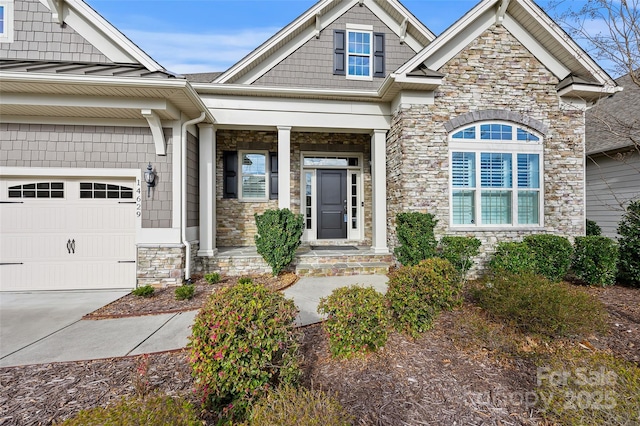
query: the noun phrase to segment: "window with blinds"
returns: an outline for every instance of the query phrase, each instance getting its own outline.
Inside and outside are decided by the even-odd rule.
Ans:
[[[510,124],[494,123],[481,123],[453,132],[450,138],[451,164],[451,221],[453,225],[491,226],[502,225],[540,225],[541,198],[540,200],[542,144],[541,138],[528,130]],[[523,152],[523,141],[527,146],[526,150],[532,152]]]

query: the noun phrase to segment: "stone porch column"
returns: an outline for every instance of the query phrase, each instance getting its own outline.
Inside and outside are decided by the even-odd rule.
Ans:
[[[200,193],[199,208],[199,249],[197,253],[198,256],[214,256],[217,254],[216,241],[216,128],[211,124],[199,124],[199,189]]]
[[[389,250],[387,244],[387,200],[386,177],[386,130],[381,130],[375,129],[372,134],[371,145],[372,181],[372,203],[373,209],[372,216],[373,220],[372,229],[373,233],[372,244],[372,250],[378,254],[388,254]]]
[[[282,209],[286,208],[291,210],[291,179],[290,175],[291,169],[291,159],[290,148],[291,144],[290,140],[291,134],[291,127],[278,126],[278,207]]]

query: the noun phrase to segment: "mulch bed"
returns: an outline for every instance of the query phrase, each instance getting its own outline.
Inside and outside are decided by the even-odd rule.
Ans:
[[[161,288],[155,290],[152,296],[148,297],[136,296],[130,293],[113,302],[86,315],[83,319],[102,319],[170,313],[200,309],[212,293],[224,287],[235,285],[240,277],[222,277],[221,282],[209,285],[201,275],[194,275],[195,290],[194,297],[188,300],[175,300],[175,287]],[[294,284],[298,278],[294,273],[282,273],[277,277],[270,274],[248,275],[254,283],[259,283],[274,290],[282,290]]]
[[[303,384],[333,393],[351,414],[355,416],[357,425],[412,425],[433,424],[520,425],[539,424],[539,413],[523,400],[535,389],[535,367],[526,360],[518,359],[503,360],[492,357],[489,352],[465,347],[459,344],[460,336],[450,333],[463,318],[465,310],[443,313],[433,329],[415,341],[393,332],[386,346],[378,352],[363,359],[335,360],[330,357],[327,340],[318,324],[302,328]],[[48,425],[72,416],[80,410],[115,402],[122,397],[135,394],[133,382],[139,357],[0,368],[0,425]],[[611,332],[605,336],[598,336],[598,343],[626,359],[637,360],[640,319],[640,290],[615,286],[603,289],[587,289],[601,299],[611,314]],[[149,355],[151,388],[166,394],[187,397],[197,404],[185,350]],[[216,424],[205,416],[209,424]]]

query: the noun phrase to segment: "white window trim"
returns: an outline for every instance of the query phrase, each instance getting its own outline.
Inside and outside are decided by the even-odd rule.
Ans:
[[[374,44],[373,35],[373,25],[351,24],[346,24],[346,29],[345,52],[346,56],[345,71],[346,79],[369,81],[373,81],[373,42]],[[367,55],[355,54],[351,54],[349,51],[349,33],[368,33],[370,42],[369,63],[369,76],[363,76],[351,75],[349,72],[349,57],[352,56],[364,57]]]
[[[517,123],[507,122],[499,121],[484,121],[471,123],[460,127],[450,132],[448,139],[449,143],[449,163],[450,167],[449,180],[449,226],[457,231],[490,230],[506,230],[510,229],[525,230],[538,230],[544,227],[544,207],[545,203],[544,182],[544,139],[542,135],[531,129]],[[503,153],[512,155],[512,187],[506,189],[511,192],[512,208],[511,214],[512,224],[482,224],[482,213],[480,173],[479,161],[481,153]],[[476,159],[475,164],[475,175],[476,185],[474,189],[475,193],[475,208],[474,215],[478,224],[454,224],[453,217],[453,161],[452,157],[454,152],[467,152],[474,153]],[[517,154],[535,154],[539,156],[539,201],[538,224],[518,224],[517,181]],[[512,126],[513,135],[512,140],[500,140],[480,139],[480,128],[481,124],[500,124]],[[453,139],[453,135],[475,125],[475,139]],[[517,141],[517,131],[518,127],[538,137],[540,141]]]
[[[0,0],[0,6],[3,6],[4,14],[4,31],[0,35],[0,43],[10,43],[14,42],[14,4],[13,0]]]
[[[270,181],[269,152],[264,150],[243,150],[238,152],[238,200],[242,202],[265,202],[269,201],[270,187]],[[245,154],[260,154],[265,156],[265,197],[245,197],[243,191],[242,179],[243,175],[242,170],[242,159]]]

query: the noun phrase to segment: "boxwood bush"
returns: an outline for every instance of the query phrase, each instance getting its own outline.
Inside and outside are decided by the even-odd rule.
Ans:
[[[217,272],[211,272],[213,273],[208,273],[204,275],[204,277],[207,283],[212,285],[215,284],[219,282],[221,278],[219,273]]]
[[[274,391],[270,392],[253,407],[250,424],[254,426],[348,426],[353,424],[353,419],[336,399],[321,391],[314,391],[303,388],[295,388],[291,386],[284,386]]]
[[[390,274],[386,296],[387,302],[392,312],[392,320],[396,329],[413,337],[417,337],[423,332],[431,328],[436,317],[443,310],[451,310],[461,302],[460,294],[462,287],[458,272],[447,259],[433,258],[425,260],[414,266],[403,266]]]
[[[598,299],[586,293],[579,288],[565,283],[555,283],[541,276],[532,273],[514,274],[505,274],[484,277],[473,290],[473,295],[479,305],[495,318],[508,321],[521,331],[548,337],[567,336],[605,330],[605,311]]]
[[[525,237],[523,241],[529,248],[533,254],[535,266],[535,272],[553,281],[559,281],[563,279],[567,273],[571,265],[571,257],[573,252],[573,248],[569,240],[565,237],[556,235],[544,234],[539,234],[535,235],[529,235]]]
[[[582,281],[590,285],[606,286],[615,284],[617,272],[618,253],[618,246],[612,239],[601,236],[587,236],[583,237],[576,237],[574,247],[574,254],[572,264],[572,269],[575,275]]]
[[[416,212],[406,212],[404,213],[399,213],[396,218],[396,229],[398,240],[400,245],[394,249],[395,255],[400,263],[404,265],[416,265],[422,260],[430,258],[435,256],[437,244],[434,233],[434,229],[438,221],[435,218],[433,214]]]
[[[187,284],[180,286],[176,287],[174,291],[176,300],[188,300],[193,298],[195,294],[195,286],[192,284]]]
[[[495,274],[511,273],[513,274],[522,273],[531,273],[535,272],[536,268],[535,258],[533,253],[529,246],[523,242],[501,242],[496,246],[496,250],[489,263],[489,270]]]
[[[587,219],[586,222],[586,236],[600,236],[602,232],[600,227],[595,221]]]
[[[448,260],[458,271],[463,281],[466,281],[466,276],[468,272],[474,265],[474,257],[478,255],[481,244],[480,240],[474,237],[456,236],[445,236],[439,241],[438,252],[438,257]]]
[[[330,350],[333,356],[346,358],[374,351],[386,343],[388,335],[388,316],[384,296],[371,287],[350,286],[336,289],[326,298],[321,299],[317,311],[328,316],[322,326],[329,337]]]
[[[629,205],[618,226],[619,241],[619,261],[618,265],[619,271],[619,277],[622,282],[635,287],[640,287],[640,199],[633,202]]]
[[[189,358],[196,387],[206,404],[216,409],[221,409],[232,418],[242,418],[251,402],[260,397],[266,389],[279,384],[295,382],[300,374],[297,357],[298,343],[294,321],[297,311],[293,301],[285,299],[283,295],[256,284],[240,284],[220,290],[213,294],[195,318],[189,342],[190,354]]]
[[[149,297],[153,296],[155,290],[153,286],[149,285],[144,285],[146,286],[142,286],[138,287],[132,291],[132,294],[139,297]]]
[[[160,395],[153,395],[143,399],[133,398],[123,399],[114,405],[106,407],[98,407],[81,411],[74,417],[63,422],[55,424],[62,426],[109,425],[142,425],[175,426],[196,426],[204,424],[198,418],[197,412],[191,403],[183,399]]]
[[[255,239],[257,251],[272,268],[273,276],[277,275],[287,266],[293,261],[297,249],[301,243],[300,239],[303,232],[303,218],[301,214],[294,214],[288,209],[274,209],[265,211],[262,215],[254,214],[257,227],[257,232]]]

